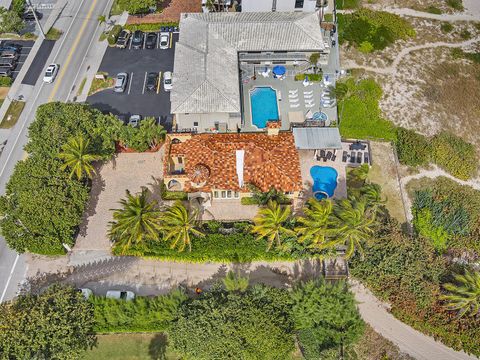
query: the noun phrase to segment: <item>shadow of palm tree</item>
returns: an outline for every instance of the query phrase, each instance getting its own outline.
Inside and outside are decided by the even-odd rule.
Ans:
[[[155,335],[152,339],[149,345],[149,354],[152,360],[165,360],[167,359],[166,355],[166,351],[168,344],[168,340],[166,335],[162,333]]]

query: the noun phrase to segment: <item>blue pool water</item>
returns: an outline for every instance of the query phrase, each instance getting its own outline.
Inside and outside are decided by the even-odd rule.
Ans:
[[[267,121],[278,121],[279,117],[278,111],[276,91],[270,87],[255,87],[250,93],[251,106],[252,116],[252,122],[257,128],[262,129],[266,127]]]
[[[334,168],[330,167],[324,167],[315,165],[310,170],[310,174],[313,180],[313,185],[312,189],[314,196],[317,200],[321,200],[327,198],[332,197],[337,186],[337,182],[338,174]]]

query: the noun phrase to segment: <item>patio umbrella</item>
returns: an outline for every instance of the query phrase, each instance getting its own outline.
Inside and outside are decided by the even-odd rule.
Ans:
[[[284,66],[278,65],[273,68],[273,73],[276,75],[284,75],[286,72],[286,68]]]

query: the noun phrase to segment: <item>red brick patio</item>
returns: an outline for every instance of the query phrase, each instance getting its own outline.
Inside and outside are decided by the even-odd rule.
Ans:
[[[201,0],[164,0],[159,2],[159,4],[164,10],[160,13],[150,14],[142,16],[131,15],[128,17],[127,24],[159,23],[168,22],[179,22],[181,13],[202,12]]]

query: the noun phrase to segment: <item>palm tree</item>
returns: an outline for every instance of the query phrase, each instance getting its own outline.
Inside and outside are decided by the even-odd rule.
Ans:
[[[446,308],[449,310],[458,311],[458,316],[461,317],[466,314],[470,313],[471,316],[480,316],[480,271],[472,271],[466,270],[464,275],[458,274],[454,276],[456,283],[447,283],[442,286],[450,293],[442,296],[441,299],[446,301]]]
[[[154,148],[156,146],[165,139],[167,131],[161,125],[157,125],[155,118],[146,118],[141,123],[139,130],[141,136],[149,146],[150,148]]]
[[[361,195],[365,200],[369,209],[371,210],[372,214],[377,214],[380,206],[386,203],[386,200],[382,196],[381,189],[380,185],[376,184],[367,184],[362,187],[361,191]]]
[[[95,171],[92,162],[99,159],[99,156],[91,153],[89,149],[90,140],[85,140],[82,135],[79,135],[70,139],[66,144],[62,146],[62,152],[58,155],[60,159],[64,160],[65,164],[61,166],[62,170],[67,168],[71,168],[70,177],[71,179],[75,174],[79,181],[85,173],[90,179]]]
[[[348,260],[357,250],[363,259],[363,243],[370,240],[374,232],[374,227],[376,223],[374,215],[368,213],[366,201],[365,199],[358,200],[354,198],[349,198],[341,201],[335,210],[334,224],[337,229],[337,234],[335,239],[327,243],[326,246],[332,247],[336,247],[340,245],[346,246],[346,251],[345,256]]]
[[[303,211],[306,216],[297,218],[298,223],[302,225],[296,227],[295,230],[297,233],[299,242],[311,242],[310,247],[316,247],[321,249],[325,245],[326,239],[334,235],[336,230],[331,227],[332,221],[332,215],[333,205],[330,199],[319,201],[313,198],[308,201],[308,206],[304,207]]]
[[[189,212],[181,201],[177,201],[174,205],[168,208],[161,216],[161,229],[163,233],[165,242],[166,241],[172,240],[171,245],[172,249],[178,246],[178,250],[181,252],[188,246],[190,252],[191,250],[191,237],[196,236],[201,237],[205,236],[203,233],[196,229],[197,223],[197,217],[198,211],[194,210]]]
[[[255,226],[252,229],[252,233],[257,234],[257,240],[265,238],[268,240],[267,251],[270,250],[274,242],[275,242],[278,248],[281,244],[281,235],[295,235],[294,231],[284,227],[284,225],[291,215],[291,208],[288,206],[283,208],[274,201],[269,201],[266,207],[260,209],[257,215],[254,219]]]
[[[116,244],[122,248],[122,255],[134,244],[140,244],[147,240],[158,240],[160,228],[160,212],[155,201],[148,201],[148,190],[144,187],[140,194],[132,195],[128,190],[126,191],[127,199],[120,199],[121,209],[111,209],[114,211],[113,216],[114,221],[110,223],[110,227],[109,236]]]
[[[223,280],[223,284],[224,284],[226,290],[230,292],[237,292],[237,291],[242,293],[246,291],[248,289],[249,283],[249,277],[247,276],[242,276],[238,273],[232,272],[234,271],[229,271],[226,276]]]

